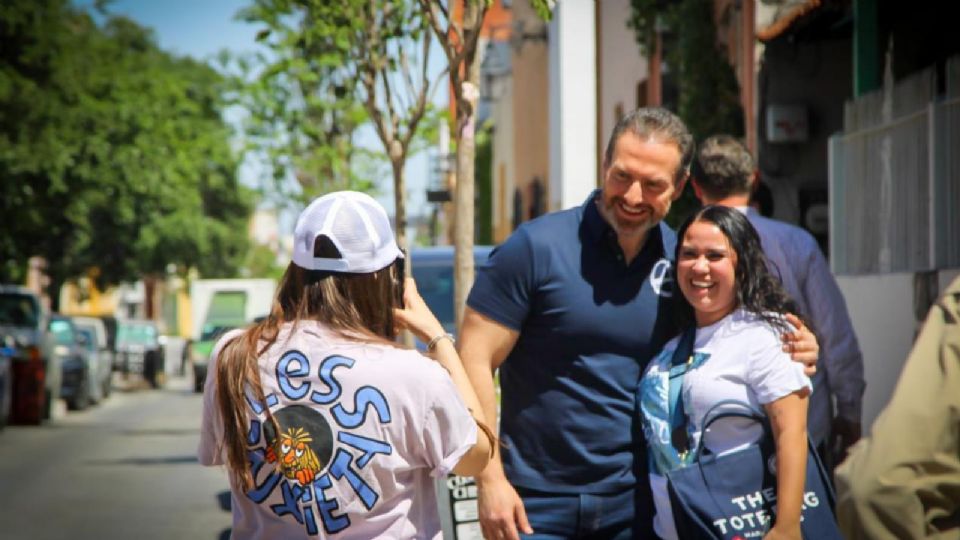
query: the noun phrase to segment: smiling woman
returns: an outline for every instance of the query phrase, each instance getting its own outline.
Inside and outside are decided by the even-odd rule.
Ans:
[[[677,255],[677,277],[681,291],[694,310],[697,327],[703,327],[718,321],[733,311],[737,304],[735,286],[735,270],[737,263],[737,255],[727,238],[718,226],[706,221],[695,221],[687,228]]]
[[[811,386],[801,364],[793,361],[782,349],[779,334],[791,329],[783,316],[796,310],[777,279],[768,270],[758,235],[745,216],[735,209],[709,205],[693,215],[679,228],[676,257],[677,279],[683,298],[676,304],[682,335],[668,342],[644,373],[638,393],[643,427],[651,458],[650,482],[656,505],[655,529],[663,539],[675,539],[696,521],[672,506],[668,491],[669,474],[697,464],[701,448],[718,455],[744,449],[764,435],[759,423],[741,418],[722,418],[705,429],[706,417],[717,405],[735,401],[752,410],[765,410],[772,426],[776,447],[776,519],[771,531],[766,520],[747,531],[738,530],[744,537],[769,534],[768,538],[799,538],[807,454],[806,417],[807,399]]]

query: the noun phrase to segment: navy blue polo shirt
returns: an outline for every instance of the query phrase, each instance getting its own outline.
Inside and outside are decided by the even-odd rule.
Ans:
[[[615,233],[596,208],[596,190],[581,207],[549,214],[521,225],[479,270],[467,302],[472,309],[520,333],[518,341],[500,368],[502,454],[507,477],[514,486],[555,493],[615,493],[634,486],[638,475],[646,482],[645,442],[635,419],[635,392],[644,367],[674,333],[672,299],[678,291],[673,280],[672,264],[676,234],[663,223],[652,229],[640,254],[627,266]]]

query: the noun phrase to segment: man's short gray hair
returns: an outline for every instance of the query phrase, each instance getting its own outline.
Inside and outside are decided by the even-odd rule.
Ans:
[[[629,132],[642,139],[655,139],[662,142],[676,143],[681,155],[679,167],[675,175],[675,181],[679,181],[685,177],[689,171],[694,151],[694,143],[693,138],[686,126],[680,118],[665,108],[657,107],[645,107],[637,109],[623,117],[615,126],[608,142],[604,157],[604,166],[609,166],[612,161],[616,144],[623,133]]]

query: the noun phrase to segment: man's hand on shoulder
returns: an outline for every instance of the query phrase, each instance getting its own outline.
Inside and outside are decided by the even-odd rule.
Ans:
[[[786,314],[787,321],[797,329],[795,332],[789,332],[782,335],[784,351],[790,353],[792,360],[803,363],[805,367],[805,373],[808,377],[812,377],[816,373],[819,354],[819,344],[816,337],[810,329],[806,327],[800,318],[793,314]]]

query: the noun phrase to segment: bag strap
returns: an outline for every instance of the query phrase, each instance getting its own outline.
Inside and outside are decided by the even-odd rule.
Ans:
[[[730,417],[737,417],[750,419],[760,423],[764,430],[764,437],[772,442],[773,438],[769,417],[749,404],[738,400],[728,399],[715,403],[704,416],[702,431],[706,431],[709,426],[717,420]],[[821,494],[826,500],[831,509],[835,508],[835,494],[833,490],[831,475],[827,472],[811,439],[806,436],[808,453],[807,462],[808,473],[812,469],[814,474],[818,477],[824,490]],[[701,436],[695,453],[698,463],[703,453],[705,437]]]
[[[733,399],[724,399],[712,405],[704,415],[703,425],[702,429],[705,430],[716,420],[726,417],[741,417],[755,420],[760,423],[767,423],[767,417],[763,412],[758,410],[749,404],[739,400]]]
[[[674,447],[681,455],[685,455],[689,450],[689,437],[686,429],[687,419],[681,394],[683,378],[691,363],[696,332],[697,327],[693,326],[684,331],[674,352],[671,359],[669,378],[669,388],[668,411],[670,416],[671,434],[671,442]]]
[[[769,423],[769,419],[766,415],[749,404],[739,400],[731,399],[726,399],[718,402],[711,406],[704,415],[701,431],[705,433],[712,423],[723,418],[729,418],[734,417],[750,419],[761,425],[764,431],[764,436],[768,438],[772,438],[772,430]],[[696,449],[697,455],[702,455],[705,439],[707,437],[701,436]]]

